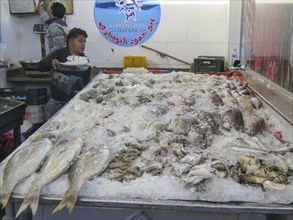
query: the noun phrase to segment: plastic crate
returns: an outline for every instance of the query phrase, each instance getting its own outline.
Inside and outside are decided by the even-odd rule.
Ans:
[[[8,99],[11,99],[19,101],[26,102],[28,106],[29,105],[37,105],[46,104],[48,99],[47,96],[47,88],[34,89],[22,90],[16,90],[12,88],[1,88],[0,91],[0,97]]]
[[[201,55],[203,56],[198,56],[198,58],[205,59],[222,60],[225,61],[225,57],[223,56],[205,56]]]
[[[47,88],[41,88],[39,89],[30,89],[26,90],[26,103],[29,105],[39,105],[46,104],[47,102]]]
[[[198,58],[194,59],[194,72],[224,72],[225,68],[225,57],[217,56],[199,56]]]
[[[124,68],[131,67],[142,67],[147,68],[146,60],[146,56],[125,56],[124,59],[124,66],[123,66]]]
[[[1,88],[0,91],[0,97],[8,99],[11,99],[24,102],[26,101],[26,91],[24,90],[16,90],[12,88]]]

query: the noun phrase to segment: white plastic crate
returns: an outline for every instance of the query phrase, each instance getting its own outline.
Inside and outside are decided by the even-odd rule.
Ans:
[[[45,121],[45,106],[47,105],[28,105],[26,109],[26,114],[28,118],[29,121],[33,124],[35,124],[40,123]]]

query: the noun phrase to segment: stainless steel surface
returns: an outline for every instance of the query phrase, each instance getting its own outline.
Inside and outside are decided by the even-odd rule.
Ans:
[[[273,109],[282,117],[292,126],[293,126],[293,94],[269,80],[257,73],[253,71],[249,70],[250,71],[243,71],[242,73],[247,81],[248,81],[248,85],[251,90],[258,96],[268,105]]]
[[[210,212],[233,213],[276,214],[292,214],[293,209],[293,205],[270,204],[266,204],[241,202],[219,203],[215,202],[193,201],[171,200],[132,199],[106,198],[97,199],[85,198],[81,198],[77,202],[76,206],[93,207],[115,208],[128,209],[160,210],[179,211],[208,211]],[[41,205],[56,205],[60,202],[60,198],[49,196],[43,196],[41,200]],[[23,197],[14,195],[11,201],[18,203],[22,202]]]
[[[37,68],[38,63],[40,60],[29,59],[27,60],[23,60],[19,61],[19,62],[25,70],[30,70],[34,71],[38,69]]]

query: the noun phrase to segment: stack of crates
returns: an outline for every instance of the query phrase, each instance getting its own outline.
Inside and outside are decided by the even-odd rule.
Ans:
[[[24,90],[16,90],[12,88],[1,88],[0,91],[0,97],[2,97],[8,99],[18,100],[19,101],[26,102],[27,106],[26,111],[26,116],[29,121],[33,124],[36,124],[41,123],[45,121],[45,106],[47,102],[48,98],[47,97],[47,88],[32,89]]]
[[[124,59],[124,66],[122,67],[126,68],[131,67],[135,67],[139,68],[142,67],[147,68],[146,57],[147,56],[125,56]]]
[[[36,124],[41,123],[45,121],[45,108],[47,101],[47,89],[45,88],[41,88],[39,89],[30,89],[26,90],[26,99],[27,107],[26,111],[28,119],[32,124]]]
[[[224,72],[225,70],[225,57],[221,56],[198,56],[198,58],[196,59],[194,59],[194,72]]]

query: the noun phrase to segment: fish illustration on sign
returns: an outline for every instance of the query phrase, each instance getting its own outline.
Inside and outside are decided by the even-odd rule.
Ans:
[[[115,0],[115,5],[119,8],[118,14],[119,14],[123,13],[125,16],[125,21],[123,22],[127,23],[130,18],[133,18],[134,21],[136,21],[136,10],[141,10],[141,5],[135,0]]]
[[[96,25],[101,35],[111,43],[115,44],[116,46],[131,47],[136,46],[142,44],[152,37],[156,31],[159,25],[160,21],[161,14],[160,1],[158,0],[96,0],[94,8],[94,16]]]

